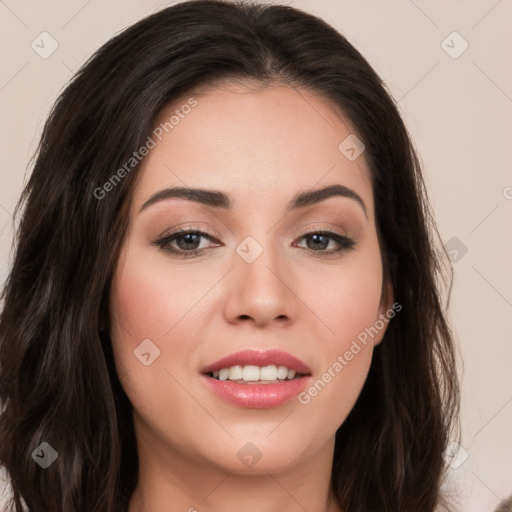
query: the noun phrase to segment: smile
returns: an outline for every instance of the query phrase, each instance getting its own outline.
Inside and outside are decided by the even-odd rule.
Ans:
[[[285,366],[270,365],[261,367],[252,365],[235,365],[228,368],[223,368],[219,371],[214,371],[209,374],[214,378],[222,381],[226,380],[249,384],[257,382],[263,383],[276,382],[282,382],[300,377],[294,369],[289,369]]]
[[[290,401],[305,389],[311,377],[311,371],[305,363],[290,354],[277,350],[262,351],[247,350],[232,354],[202,369],[202,380],[210,391],[225,401],[238,407],[255,408],[268,408],[280,406]]]

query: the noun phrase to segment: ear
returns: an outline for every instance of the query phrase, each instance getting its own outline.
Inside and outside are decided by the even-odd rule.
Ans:
[[[374,327],[378,332],[373,339],[374,346],[380,344],[383,339],[389,323],[396,314],[396,312],[401,310],[401,305],[398,304],[394,305],[393,288],[391,280],[387,279],[383,284],[383,287],[381,295],[381,299]]]

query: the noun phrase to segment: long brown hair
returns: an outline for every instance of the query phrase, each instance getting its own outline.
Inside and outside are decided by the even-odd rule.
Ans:
[[[367,381],[353,410],[337,431],[331,481],[333,494],[343,510],[354,512],[432,512],[439,502],[444,466],[443,453],[459,406],[452,335],[443,310],[441,287],[452,279],[443,265],[445,257],[430,209],[418,160],[397,108],[379,77],[360,53],[341,35],[321,19],[287,6],[196,0],[176,4],[136,23],[106,43],[81,69],[58,99],[44,128],[33,171],[15,211],[19,219],[13,264],[4,289],[0,326],[0,464],[7,469],[13,490],[12,509],[21,512],[23,501],[30,512],[124,512],[137,481],[138,463],[130,405],[114,369],[108,330],[101,329],[108,316],[106,297],[128,221],[127,207],[137,172],[136,166],[101,199],[96,191],[145,143],[157,116],[168,103],[199,86],[214,85],[220,80],[246,80],[259,83],[279,82],[318,93],[349,119],[366,148],[364,155],[371,176],[385,281],[392,284],[395,299],[404,309],[389,325],[382,343],[376,348]],[[45,441],[58,453],[58,459],[46,470],[35,463],[31,454]]]

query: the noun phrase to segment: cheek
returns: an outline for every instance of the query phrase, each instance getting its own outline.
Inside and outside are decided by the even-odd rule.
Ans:
[[[340,264],[335,273],[330,268],[329,279],[324,279],[324,286],[311,287],[312,280],[307,281],[308,291],[304,290],[310,304],[314,304],[314,312],[325,327],[323,336],[317,339],[317,353],[322,354],[321,366],[317,368],[315,378],[299,399],[299,403],[316,411],[322,411],[323,420],[332,430],[336,430],[343,422],[353,407],[365,382],[370,367],[374,344],[384,331],[377,331],[374,327],[378,321],[382,282],[382,267],[378,250],[353,255],[344,265]]]
[[[200,297],[200,291],[204,294],[205,286],[204,278],[195,273],[176,272],[171,276],[164,260],[145,256],[137,257],[137,251],[131,251],[116,273],[110,295],[111,331],[113,347],[120,352],[133,351],[140,342],[149,338],[159,345],[168,344],[172,339],[174,333],[194,315],[194,307]]]
[[[115,353],[118,359],[126,363],[133,363],[128,357],[144,339],[149,339],[155,341],[161,337],[161,333],[169,329],[171,320],[168,312],[164,316],[162,305],[166,302],[162,296],[162,289],[158,286],[153,272],[143,264],[139,265],[133,259],[127,259],[122,268],[116,274],[112,287],[110,297],[111,331],[111,337]]]
[[[139,411],[147,408],[155,397],[155,389],[169,388],[169,392],[164,396],[168,406],[182,391],[174,377],[180,382],[197,372],[194,356],[204,337],[205,306],[208,302],[207,292],[218,280],[217,273],[210,271],[201,272],[183,268],[171,267],[168,260],[158,253],[139,248],[136,242],[127,246],[119,260],[110,291],[110,335],[117,372],[127,395]]]
[[[150,425],[150,429],[163,437],[169,436],[186,444],[191,440],[183,438],[184,433],[190,433],[190,424],[185,429],[173,416],[172,411],[180,411],[180,419],[198,416],[197,406],[180,384],[189,372],[190,352],[194,350],[196,342],[189,328],[197,322],[193,305],[197,303],[200,290],[204,294],[204,282],[182,273],[176,273],[171,277],[161,263],[150,256],[138,257],[137,250],[130,250],[125,258],[121,258],[119,267],[115,274],[110,293],[110,313],[111,317],[110,334],[117,372],[122,385],[137,415]],[[175,342],[184,339],[185,343]]]
[[[321,342],[327,346],[342,350],[353,339],[370,327],[374,325],[379,317],[380,302],[382,287],[382,266],[377,246],[373,249],[358,253],[353,253],[337,266],[322,269],[322,275],[318,274],[314,276],[310,275],[302,281],[303,288],[302,292],[313,312],[322,322],[324,326]]]

